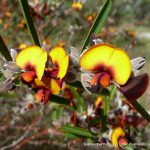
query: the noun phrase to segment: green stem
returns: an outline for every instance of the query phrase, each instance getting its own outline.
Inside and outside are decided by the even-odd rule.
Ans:
[[[108,96],[105,96],[105,102],[104,107],[102,111],[102,131],[104,132],[106,130],[107,126],[106,127],[107,123],[107,112],[108,112],[111,99],[113,98],[116,91],[116,86],[112,86],[109,98]]]
[[[12,59],[9,51],[6,45],[1,36],[0,37],[0,51],[7,61],[12,61]]]
[[[77,104],[79,112],[82,113],[84,111],[86,111],[86,107],[84,101],[84,100],[78,93],[75,89],[75,88],[71,86],[69,87],[71,91],[74,95],[75,97],[78,101],[78,106]]]
[[[113,84],[110,92],[109,102],[110,101],[113,99],[117,89],[118,88],[114,85]]]
[[[31,37],[33,42],[34,42],[35,45],[40,46],[40,44],[37,34],[36,29],[35,29],[33,21],[31,16],[30,9],[28,3],[28,1],[26,0],[19,0],[22,10],[24,16],[28,29],[30,32]]]
[[[109,102],[108,104],[109,100],[107,96],[105,97],[105,101],[104,108],[102,110],[102,131],[104,132],[106,130],[107,126],[106,127],[107,123],[107,113]]]

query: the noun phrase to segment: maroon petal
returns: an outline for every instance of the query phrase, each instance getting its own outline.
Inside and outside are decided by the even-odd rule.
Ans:
[[[37,102],[47,104],[49,100],[50,94],[51,94],[49,90],[47,89],[40,89],[37,91],[36,98]]]
[[[129,79],[127,83],[119,88],[118,89],[130,102],[134,102],[137,99],[142,96],[142,95],[145,91],[147,88],[149,83],[149,79],[148,74],[144,73],[144,74],[138,76],[132,77]]]

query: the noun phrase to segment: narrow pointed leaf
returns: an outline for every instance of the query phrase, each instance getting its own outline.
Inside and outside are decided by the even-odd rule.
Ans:
[[[72,83],[67,83],[67,84],[72,86],[75,87],[83,89],[83,87],[80,81],[76,81]]]
[[[140,105],[137,101],[133,101],[135,102],[131,103],[138,112],[149,122],[150,122],[150,114]]]
[[[57,96],[52,94],[50,97],[50,101],[55,103],[67,105],[70,105],[70,100],[67,99],[63,97]]]
[[[111,0],[106,0],[106,1],[99,13],[96,18],[87,36],[83,46],[81,52],[86,48],[89,42],[91,33],[92,33],[96,34],[94,35],[99,34],[99,32],[100,32],[102,28],[104,23],[106,20],[111,8],[112,3]]]
[[[89,131],[83,128],[75,127],[67,125],[66,125],[62,127],[62,131],[66,132],[67,133],[73,134],[84,137],[94,138],[96,136]]]
[[[1,36],[0,37],[0,51],[3,56],[4,56],[7,61],[12,61],[12,59],[8,49]]]
[[[64,136],[70,139],[80,138],[81,136],[76,135],[74,134],[68,133],[64,133]]]
[[[33,41],[35,45],[40,46],[40,44],[37,34],[36,30],[34,26],[30,11],[29,4],[28,6],[28,1],[26,0],[19,0],[22,10],[26,23],[31,35],[32,41]]]

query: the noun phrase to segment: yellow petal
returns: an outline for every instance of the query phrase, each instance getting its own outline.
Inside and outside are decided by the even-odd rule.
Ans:
[[[53,48],[50,52],[49,55],[51,58],[53,64],[57,66],[59,70],[58,73],[57,77],[61,79],[66,75],[69,63],[69,56],[67,55],[65,50],[61,47],[57,47]]]
[[[62,62],[62,61],[66,55],[66,51],[61,47],[57,47],[53,48],[49,53],[50,58],[51,56],[52,62],[53,64],[57,65]]]
[[[46,86],[42,81],[37,78],[35,78],[32,84],[32,87],[35,88],[44,88],[45,87],[46,89]]]
[[[59,84],[58,84],[56,80],[50,78],[44,77],[43,76],[42,80],[40,80],[37,78],[35,79],[32,85],[33,88],[46,88],[50,90],[52,94],[59,94],[59,92],[61,88]]]
[[[114,82],[119,83],[117,84],[124,85],[126,83],[130,76],[131,72],[131,64],[130,60],[128,56],[124,51],[120,49],[116,49],[113,53],[107,65],[110,70],[111,71],[112,71],[113,78]]]
[[[69,57],[70,56],[66,55],[62,62],[59,66],[58,74],[57,77],[61,79],[66,75],[68,69],[69,61]]]
[[[123,129],[120,127],[116,127],[118,128],[113,129],[111,136],[111,141],[115,148],[118,148],[119,144],[118,146],[118,141],[120,137],[125,137],[125,133]]]
[[[103,102],[103,97],[102,96],[98,96],[95,102],[95,107],[97,108],[101,105],[102,105],[104,101]]]
[[[27,71],[35,71],[38,78],[39,79],[41,79],[43,75],[46,61],[47,61],[47,55],[46,51],[43,51],[40,47],[36,46],[32,46],[24,49],[20,52],[19,53],[16,58],[16,64],[23,69]]]
[[[115,48],[107,44],[100,44],[93,46],[90,48],[84,53],[83,54],[80,59],[80,64],[83,69],[89,71],[105,72],[106,71],[110,74],[113,80],[118,84],[122,85],[126,83],[130,76],[131,70],[131,65],[130,60],[128,56],[123,50]]]
[[[61,89],[59,85],[56,81],[57,80],[51,79],[51,93],[58,95],[60,91],[60,89]]]
[[[80,64],[83,69],[89,71],[96,71],[101,68],[107,65],[108,62],[111,56],[114,51],[114,48],[109,46],[105,44],[98,44],[100,45],[95,45],[91,47],[84,53],[83,54],[80,59]]]
[[[36,72],[37,76],[40,81],[42,77],[44,72],[45,66],[45,64],[47,60],[47,53],[45,52],[43,52],[39,58],[38,57],[36,62],[35,60]]]

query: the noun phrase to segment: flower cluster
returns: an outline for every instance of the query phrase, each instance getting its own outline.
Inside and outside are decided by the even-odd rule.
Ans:
[[[93,39],[94,45],[82,52],[81,56],[80,57],[80,65],[82,70],[81,81],[85,88],[89,93],[100,93],[103,89],[107,88],[112,85],[116,85],[118,89],[118,91],[122,93],[130,102],[134,102],[136,100],[144,93],[148,86],[149,80],[148,74],[145,73],[141,75],[137,75],[139,71],[144,65],[146,61],[145,58],[141,57],[136,58],[130,61],[130,59],[128,55],[123,49],[117,48],[109,44],[105,43],[104,43],[99,39]]]
[[[7,72],[7,74],[10,74],[10,72],[14,72],[8,77],[11,81],[15,78],[12,76],[16,76],[16,70],[13,69],[17,68],[18,69],[17,74],[19,74],[20,80],[25,84],[37,91],[36,98],[37,101],[43,103],[47,103],[51,94],[59,94],[65,75],[66,75],[69,63],[69,57],[66,52],[62,47],[55,47],[49,51],[49,50],[46,46],[41,48],[37,46],[31,46],[21,50],[17,53],[14,49],[12,54],[14,62],[6,62],[4,65],[5,69],[6,68],[4,72],[8,71]]]
[[[12,53],[14,61],[13,63],[8,62],[4,65],[8,70],[12,70],[10,64],[16,63],[15,70],[18,66],[20,69],[20,80],[25,84],[31,87],[37,91],[36,98],[37,101],[47,103],[49,99],[50,94],[58,95],[62,88],[63,82],[73,82],[77,80],[81,80],[82,85],[88,93],[97,93],[101,94],[102,91],[112,85],[116,85],[120,95],[121,93],[132,103],[137,99],[144,93],[147,88],[149,79],[147,74],[137,75],[139,71],[144,65],[146,61],[145,58],[139,57],[134,59],[130,61],[130,59],[126,52],[122,49],[113,47],[112,45],[102,42],[101,40],[91,36],[92,37],[90,42],[91,46],[84,51],[80,55],[77,49],[71,46],[71,51],[68,55],[63,47],[57,46],[49,50],[48,46],[43,44],[42,48],[35,46],[26,47],[18,52]]]
[[[70,46],[71,52],[67,53],[65,49],[58,45],[50,49],[44,43],[42,47],[32,46],[17,50],[11,49],[11,55],[14,61],[4,62],[3,73],[7,79],[0,89],[0,91],[5,91],[14,89],[16,87],[15,82],[16,78],[36,92],[35,98],[36,102],[46,104],[51,98],[51,94],[59,95],[62,90],[61,95],[65,98],[70,100],[70,107],[77,108],[76,104],[73,100],[75,96],[69,87],[68,84],[75,82],[77,80],[81,81],[83,87],[87,92],[89,94],[96,93],[100,95],[95,102],[95,105],[88,105],[88,109],[84,112],[80,113],[73,111],[70,117],[70,123],[76,126],[79,126],[90,129],[94,134],[104,130],[102,121],[94,122],[103,117],[103,111],[106,105],[103,96],[101,96],[103,90],[109,90],[109,86],[116,86],[118,95],[117,99],[118,107],[107,112],[108,115],[106,129],[109,129],[109,134],[100,136],[97,142],[104,143],[112,143],[114,147],[118,148],[121,145],[125,145],[129,142],[126,136],[126,123],[130,126],[137,126],[143,124],[147,124],[144,119],[137,115],[136,111],[129,105],[135,101],[144,93],[148,86],[149,78],[147,74],[138,75],[139,71],[144,65],[146,62],[146,58],[140,57],[130,60],[129,56],[123,49],[117,48],[100,40],[92,35],[90,41],[90,47],[86,49],[80,54],[76,48]],[[78,94],[82,93],[82,90],[78,89],[74,89]],[[32,103],[27,107],[32,108]]]

